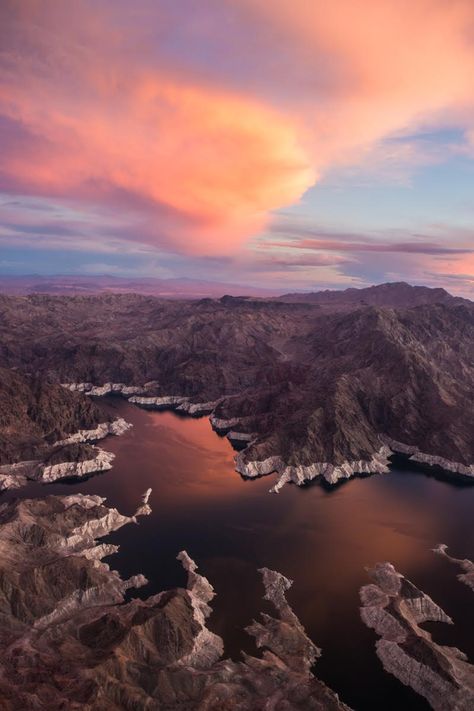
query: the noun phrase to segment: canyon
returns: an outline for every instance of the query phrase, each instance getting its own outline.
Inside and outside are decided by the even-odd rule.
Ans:
[[[235,468],[244,476],[253,477],[277,471],[280,476],[275,491],[291,480],[298,485],[319,477],[332,484],[358,473],[386,472],[393,452],[464,478],[474,476],[473,408],[474,386],[474,304],[440,290],[392,284],[331,296],[266,299],[228,296],[194,301],[170,301],[130,294],[67,297],[43,295],[0,298],[0,363],[11,378],[42,377],[44,390],[35,398],[56,397],[60,383],[74,393],[67,408],[71,420],[63,423],[70,435],[99,423],[97,403],[87,405],[83,394],[98,395],[115,392],[144,407],[168,407],[193,415],[210,414],[215,427],[240,446]],[[35,457],[52,432],[38,432],[35,443],[12,443],[12,423],[6,422],[1,431],[0,450],[3,465]],[[32,410],[26,393],[12,411]]]
[[[400,496],[399,486],[416,501],[419,470],[428,492],[438,491],[434,482],[452,482],[459,528],[474,476],[474,305],[440,290],[391,284],[360,291],[262,298],[229,296],[181,302],[134,294],[0,296],[0,490],[1,608],[2,620],[0,688],[5,709],[35,708],[232,709],[325,709],[374,708],[349,679],[354,661],[348,664],[343,684],[333,669],[357,610],[352,600],[343,614],[345,629],[329,626],[320,654],[318,628],[307,630],[287,600],[292,582],[306,577],[313,550],[324,588],[326,574],[337,600],[344,571],[323,560],[322,547],[335,552],[353,571],[348,591],[361,589],[361,620],[381,637],[375,649],[385,671],[378,678],[357,626],[353,650],[387,694],[386,671],[437,708],[468,709],[473,701],[472,665],[454,643],[442,644],[422,626],[429,621],[450,623],[452,618],[396,570],[406,570],[402,540],[391,550],[382,522],[376,545],[357,539],[360,551],[367,552],[373,584],[362,585],[364,563],[349,542],[357,536],[337,515],[358,519],[361,501],[347,509],[341,485],[359,475],[382,474],[391,495]],[[292,561],[263,548],[254,561],[263,581],[263,615],[258,622],[244,618],[241,631],[229,633],[240,617],[236,608],[216,599],[217,612],[211,614],[214,587],[198,570],[207,555],[198,542],[212,519],[214,540],[223,540],[231,509],[236,518],[231,539],[243,539],[238,556],[223,555],[216,585],[240,586],[227,569],[269,535],[253,521],[246,533],[240,501],[245,487],[249,506],[254,494],[282,504],[255,502],[255,511],[270,511],[272,531],[289,514],[288,503],[304,485],[305,504],[298,505],[283,547],[304,552],[292,574]],[[155,587],[162,576],[152,564],[152,592],[143,592],[150,577],[147,548],[159,517],[173,511],[160,546],[175,546],[180,500],[188,497],[186,518],[197,499],[204,510],[194,533],[183,523],[182,544],[174,550],[187,575],[187,586],[176,584],[175,575],[164,575],[165,587]],[[203,425],[233,472],[224,483],[220,463],[201,500],[193,478],[204,455]],[[154,461],[161,479],[167,461],[181,456],[184,416],[199,425],[200,437],[189,450],[189,479],[181,477],[179,459],[169,472],[174,494],[170,500],[149,464]],[[448,543],[439,545],[428,527],[426,555],[462,569],[458,579],[471,588],[473,565],[468,558],[454,558],[446,550],[458,550],[463,537],[439,536]],[[163,439],[166,455],[155,456],[147,428],[166,421],[174,434],[158,429],[156,443]],[[123,516],[122,510],[143,479],[144,496],[137,509]],[[226,491],[222,521],[208,506],[223,486]],[[303,531],[316,514],[321,530],[308,547]],[[373,511],[375,484],[363,490],[361,478],[352,491],[367,491],[367,513]],[[425,708],[394,686],[394,702]],[[159,516],[153,516],[151,491],[158,481]],[[141,543],[128,560],[125,548],[137,534]],[[321,497],[335,496],[320,506],[312,481],[321,482]],[[145,530],[114,541],[123,528]],[[376,504],[382,512],[391,503],[386,494]],[[118,562],[116,571],[104,560],[113,555]],[[332,511],[333,522],[325,522],[324,511]],[[329,592],[318,600],[329,606]],[[417,518],[409,515],[408,531]]]

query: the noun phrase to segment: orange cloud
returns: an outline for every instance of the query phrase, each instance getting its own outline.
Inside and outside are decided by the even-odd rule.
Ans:
[[[388,135],[424,125],[456,122],[474,124],[472,81],[474,69],[474,5],[470,0],[365,0],[356,3],[351,0],[338,0],[328,3],[323,0],[275,0],[271,4],[260,0],[245,0],[247,5],[258,10],[262,22],[267,21],[298,45],[297,60],[304,62],[302,69],[310,77],[319,71],[318,67],[322,62],[332,72],[321,99],[313,102],[309,96],[302,96],[306,116],[313,128],[313,146],[315,161],[323,168],[336,162],[347,163],[358,159],[358,152]]]
[[[7,156],[4,168],[26,183],[55,194],[83,194],[93,196],[103,184],[124,190],[153,205],[164,205],[190,218],[197,227],[202,226],[200,248],[223,249],[226,243],[213,244],[215,238],[240,239],[251,230],[261,228],[264,215],[270,210],[295,201],[313,181],[313,175],[307,160],[298,145],[292,122],[249,100],[209,90],[172,84],[155,76],[145,81],[140,79],[121,87],[119,96],[106,106],[94,96],[93,101],[70,104],[60,110],[45,112],[43,103],[30,93],[13,95],[11,117],[20,112],[25,124],[47,141],[47,146],[36,157],[30,153]]]

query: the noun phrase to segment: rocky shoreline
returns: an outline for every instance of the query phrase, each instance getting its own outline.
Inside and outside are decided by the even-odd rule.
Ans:
[[[0,491],[19,488],[31,481],[45,484],[64,479],[85,477],[95,473],[103,472],[111,469],[115,454],[89,444],[105,438],[110,435],[119,436],[129,429],[132,425],[121,418],[109,422],[99,423],[96,428],[88,430],[80,430],[53,444],[51,448],[54,453],[54,459],[69,458],[64,461],[56,461],[52,463],[40,460],[32,460],[10,464],[0,465]],[[71,457],[71,445],[79,446]]]
[[[200,416],[212,413],[223,398],[210,402],[203,403],[191,402],[191,398],[186,396],[172,395],[157,396],[148,394],[159,385],[154,380],[141,386],[128,386],[123,383],[106,383],[100,387],[88,382],[80,383],[62,383],[63,387],[74,392],[80,392],[89,396],[102,397],[108,395],[120,395],[130,402],[146,409],[159,410],[170,409],[194,416]]]
[[[400,454],[408,456],[409,460],[433,468],[442,470],[449,473],[457,474],[467,478],[474,478],[474,464],[467,465],[460,462],[452,461],[446,458],[421,452],[418,447],[402,443],[392,439],[385,435],[381,435],[382,439],[392,451],[394,453]]]
[[[388,453],[382,446],[411,458],[411,462],[473,480],[474,464],[474,408],[474,305],[438,290],[420,289],[404,284],[389,284],[362,291],[326,294],[305,302],[227,297],[194,301],[171,302],[129,294],[91,297],[31,296],[19,298],[3,296],[0,305],[0,341],[2,345],[0,392],[6,407],[0,426],[0,464],[41,458],[53,439],[60,440],[79,429],[93,429],[101,419],[93,396],[120,395],[142,408],[169,409],[193,416],[210,415],[213,428],[226,436],[240,452],[238,466],[242,474],[253,476],[274,467],[279,479],[277,490],[286,482],[303,483],[317,478],[332,485],[353,475],[386,471]]]
[[[447,554],[448,546],[445,544],[439,544],[434,550],[435,553],[442,556],[452,563],[460,567],[463,572],[457,575],[458,580],[464,583],[474,591],[474,562],[467,559],[458,559]]]
[[[288,466],[278,457],[271,457],[262,461],[254,461],[246,462],[244,458],[244,452],[236,456],[236,470],[248,479],[273,473],[278,473],[278,482],[269,490],[274,493],[278,493],[285,484],[291,482],[301,486],[319,477],[329,484],[333,485],[344,479],[348,479],[357,474],[364,474],[385,473],[389,472],[389,463],[388,458],[392,453],[388,447],[382,446],[379,451],[374,454],[371,459],[347,462],[337,465],[325,462],[318,462],[308,465]]]
[[[213,411],[224,399],[223,397],[213,402],[205,403],[192,403],[188,397],[180,396],[158,396],[144,395],[155,388],[157,383],[147,383],[142,386],[128,386],[122,383],[106,383],[101,386],[95,386],[91,383],[63,383],[63,387],[92,396],[102,396],[112,394],[122,396],[131,403],[147,409],[159,410],[171,410],[195,416],[209,415],[211,425],[219,434],[225,434],[234,447],[243,450],[235,456],[235,469],[242,476],[250,479],[275,473],[278,474],[278,481],[269,491],[277,494],[286,483],[292,482],[300,486],[319,477],[323,478],[328,484],[335,484],[342,479],[346,479],[356,474],[385,473],[389,471],[388,457],[393,453],[385,444],[368,460],[349,461],[336,465],[326,462],[318,462],[308,465],[288,466],[278,455],[259,461],[246,461],[246,447],[259,437],[257,433],[248,433],[234,428],[247,424],[244,418],[223,419],[216,416]]]
[[[238,452],[235,457],[235,469],[242,476],[249,479],[274,474],[279,478],[269,491],[277,494],[288,482],[301,486],[318,478],[332,486],[356,475],[389,473],[390,469],[390,457],[394,454],[400,454],[419,464],[468,479],[474,479],[474,464],[467,465],[434,455],[423,453],[415,446],[404,444],[383,434],[378,435],[380,448],[365,458],[345,461],[337,464],[329,462],[289,465],[277,454],[261,459],[251,459],[251,446],[259,441],[259,432],[251,431],[258,423],[253,416],[223,418],[216,415],[216,410],[229,396],[208,402],[194,402],[189,396],[171,395],[155,395],[158,384],[155,380],[140,386],[109,382],[99,386],[89,382],[61,384],[65,389],[93,397],[116,395],[139,407],[158,411],[169,410],[195,417],[208,416],[212,427],[218,433],[227,437],[231,444]],[[22,487],[28,480],[46,483],[66,478],[80,477],[111,469],[114,455],[96,447],[90,447],[89,457],[76,461],[67,461],[48,464],[39,460],[31,460],[14,464],[0,465],[0,490]],[[58,447],[74,444],[90,444],[111,435],[122,435],[131,425],[121,417],[113,421],[100,423],[94,429],[80,430],[53,444]]]
[[[248,459],[247,447],[259,438],[258,432],[245,432],[247,427],[255,423],[252,417],[236,417],[227,419],[216,416],[215,410],[226,398],[222,397],[212,402],[204,403],[194,402],[188,397],[176,395],[153,396],[148,393],[159,385],[155,382],[146,383],[142,386],[128,386],[122,383],[109,383],[99,386],[87,383],[64,383],[63,386],[71,390],[94,396],[113,394],[122,396],[129,402],[146,409],[161,410],[171,410],[194,416],[209,415],[210,424],[218,433],[226,436],[234,448],[240,450],[235,459],[235,469],[241,476],[251,479],[276,473],[279,479],[269,492],[278,493],[286,483],[293,483],[299,486],[319,478],[332,485],[356,475],[389,473],[390,469],[390,457],[394,454],[400,454],[408,457],[412,461],[430,468],[440,469],[446,473],[474,479],[474,464],[467,465],[434,455],[423,453],[415,446],[403,444],[383,434],[379,435],[380,448],[362,459],[344,461],[338,464],[327,462],[314,462],[310,464],[287,465],[278,454],[259,460]]]
[[[58,446],[76,443],[86,443],[95,442],[105,438],[109,435],[119,436],[133,426],[120,417],[110,422],[99,423],[96,428],[87,430],[80,430],[62,440],[56,441],[53,445]]]

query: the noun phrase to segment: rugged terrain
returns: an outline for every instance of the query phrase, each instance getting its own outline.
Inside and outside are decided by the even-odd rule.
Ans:
[[[196,564],[183,550],[177,557],[187,573],[187,587],[168,590],[143,599],[133,598],[133,590],[148,583],[139,572],[125,581],[106,562],[118,549],[106,540],[108,534],[130,524],[136,524],[151,511],[149,489],[132,517],[107,506],[103,497],[81,494],[9,501],[0,507],[0,708],[5,711],[28,709],[55,711],[62,709],[157,711],[199,710],[204,711],[349,711],[347,705],[315,675],[321,651],[309,638],[285,597],[292,582],[277,572],[264,567],[261,571],[265,599],[271,603],[275,616],[265,613],[245,629],[254,638],[258,652],[232,659],[223,657],[224,641],[207,626],[214,592],[208,580],[197,572]],[[434,710],[470,711],[474,702],[474,669],[460,649],[438,645],[422,625],[428,621],[452,623],[444,611],[389,563],[379,563],[369,573],[373,582],[361,589],[361,619],[379,635],[375,650],[385,669],[426,699]],[[458,578],[472,588],[472,562],[447,556],[445,545],[435,549],[463,571]]]
[[[237,455],[237,469],[245,476],[251,477],[276,471],[280,475],[277,489],[287,481],[299,483],[321,476],[332,484],[355,473],[387,471],[391,452],[398,452],[426,465],[436,466],[457,475],[474,476],[474,304],[437,290],[395,284],[335,295],[294,300],[288,296],[275,300],[230,297],[173,302],[135,295],[0,297],[0,365],[21,374],[34,374],[54,384],[65,383],[75,392],[76,402],[86,402],[77,390],[99,395],[112,390],[145,407],[171,407],[195,414],[209,413],[214,427],[244,449]],[[1,451],[10,452],[11,461],[19,461],[23,456],[4,427]]]
[[[358,288],[348,288],[344,290],[328,290],[306,293],[289,293],[275,298],[279,301],[290,303],[312,303],[328,309],[349,308],[358,308],[362,306],[399,307],[410,307],[434,303],[459,304],[471,302],[460,297],[454,297],[442,288],[433,288],[422,286],[412,286],[405,282],[381,284],[362,289]]]
[[[169,590],[143,600],[124,601],[127,592],[148,582],[140,573],[125,581],[102,560],[117,551],[116,546],[96,540],[150,512],[147,493],[133,518],[107,507],[100,496],[77,495],[11,502],[0,507],[0,709],[7,711],[26,709],[53,711],[64,709],[152,711],[199,709],[210,711],[263,711],[270,708],[284,710],[349,711],[333,692],[310,671],[320,651],[310,640],[284,597],[292,582],[273,570],[261,569],[266,599],[273,604],[277,617],[265,614],[246,629],[263,651],[260,657],[244,655],[242,661],[222,659],[223,641],[205,626],[214,592],[208,580],[197,573],[195,564],[184,551],[177,556],[188,573],[188,588]]]
[[[109,419],[95,403],[65,389],[56,383],[48,382],[47,374],[26,374],[15,369],[0,368],[0,400],[2,404],[0,412],[0,464],[16,461],[52,456],[54,444],[79,429],[93,429],[101,422]]]
[[[111,434],[119,435],[130,426],[121,417],[114,420],[91,400],[78,393],[74,393],[57,383],[50,382],[44,374],[26,374],[16,370],[0,368],[0,396],[2,404],[0,415],[0,490],[21,487],[29,480],[49,483],[60,479],[81,476],[110,469],[113,455],[91,444]]]

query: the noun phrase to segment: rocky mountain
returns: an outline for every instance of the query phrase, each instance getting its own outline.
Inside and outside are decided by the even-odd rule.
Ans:
[[[0,297],[0,365],[24,373],[34,372],[57,384],[68,384],[72,390],[98,395],[115,390],[143,407],[170,407],[194,414],[210,413],[212,425],[244,449],[237,455],[237,469],[248,478],[276,471],[279,475],[277,489],[287,481],[300,483],[321,476],[331,483],[359,472],[386,471],[392,451],[408,456],[423,464],[433,465],[463,476],[474,476],[474,407],[474,304],[437,291],[403,285],[374,287],[376,305],[354,303],[352,290],[345,302],[337,294],[337,309],[326,309],[319,304],[225,296],[219,300],[169,301],[135,295]]]
[[[66,390],[57,383],[48,382],[47,377],[41,374],[26,374],[14,369],[0,368],[0,400],[2,404],[0,411],[0,464],[51,456],[54,444],[80,429],[92,429],[105,419],[109,419],[94,402],[79,395]]]
[[[418,305],[440,303],[448,304],[468,302],[468,300],[452,296],[444,288],[431,288],[423,286],[412,286],[404,282],[397,282],[378,285],[365,288],[350,288],[338,291],[327,290],[307,293],[291,293],[276,297],[278,300],[291,303],[311,303],[329,308],[340,307],[344,308],[365,306],[369,305],[383,307],[412,307]]]
[[[121,417],[112,421],[109,414],[91,400],[80,393],[75,393],[57,383],[50,382],[44,374],[26,374],[14,369],[0,368],[0,395],[2,406],[0,413],[0,490],[22,487],[28,480],[49,483],[59,479],[81,476],[110,469],[113,455],[91,444],[111,434],[120,434],[130,426]]]
[[[141,599],[131,596],[132,591],[148,583],[140,572],[125,580],[104,561],[118,551],[117,545],[101,540],[127,524],[135,524],[151,512],[148,489],[133,516],[124,516],[98,496],[80,494],[11,501],[0,506],[0,707],[2,711],[84,709],[91,711],[133,710],[138,711],[269,711],[351,711],[336,693],[316,676],[321,650],[313,643],[285,597],[293,582],[276,571],[262,567],[263,596],[273,607],[273,614],[264,613],[244,630],[255,639],[256,651],[236,659],[224,658],[224,641],[207,626],[215,591],[209,581],[199,573],[196,563],[183,550],[177,557],[187,573],[187,588],[175,588]],[[427,595],[385,561],[368,571],[372,582],[360,590],[362,621],[377,634],[376,651],[386,671],[424,697],[434,710],[470,711],[474,702],[474,668],[460,649],[439,644],[423,626],[428,621],[453,623],[449,616]],[[472,588],[473,562],[450,557],[442,544],[435,551],[461,569],[459,580]]]

